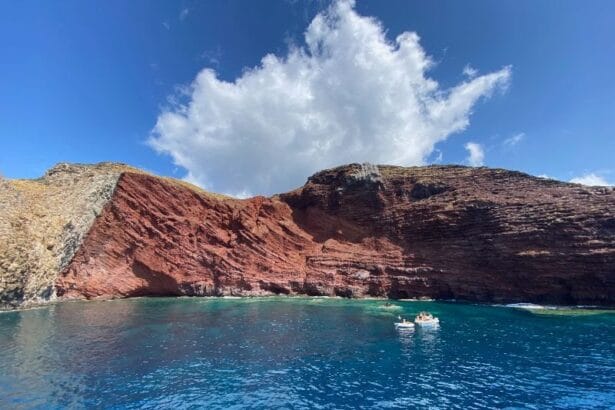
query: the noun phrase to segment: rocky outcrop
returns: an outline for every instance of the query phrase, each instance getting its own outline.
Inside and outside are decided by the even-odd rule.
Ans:
[[[498,169],[438,166],[408,168],[354,164],[316,173],[298,190],[269,198],[261,197],[239,200],[203,192],[180,182],[122,168],[112,193],[84,238],[79,247],[66,265],[59,253],[43,282],[54,288],[59,298],[103,298],[154,295],[260,295],[279,294],[334,295],[348,297],[435,298],[493,302],[519,302],[615,305],[615,190],[605,187],[586,187],[533,177],[525,174]],[[57,234],[52,245],[64,249],[66,240]],[[12,296],[0,290],[6,302]]]
[[[386,295],[396,297],[414,297],[423,296],[497,302],[528,301],[567,304],[613,304],[615,293],[615,193],[612,188],[591,188],[532,177],[525,174],[497,169],[457,167],[432,167],[416,168],[380,167],[383,182],[366,179],[363,184],[357,184],[350,167],[326,171],[311,177],[304,188],[282,197],[297,210],[305,210],[305,224],[313,223],[310,215],[315,209],[324,211],[329,217],[363,229],[363,237],[384,238],[400,247],[405,263],[384,269],[390,281]],[[321,238],[336,237],[330,230]]]
[[[8,307],[42,303],[55,299],[55,281],[59,273],[67,267],[95,219],[112,196],[118,179],[122,172],[132,168],[118,164],[102,163],[97,165],[59,164],[52,168],[41,178],[33,180],[0,180],[0,306]]]

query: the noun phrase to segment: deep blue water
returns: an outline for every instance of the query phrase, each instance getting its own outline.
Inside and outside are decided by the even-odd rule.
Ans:
[[[161,298],[59,304],[39,309],[0,314],[0,408],[422,408],[606,408],[615,408],[615,314],[570,315],[547,311],[532,312],[511,308],[428,302],[395,302],[393,309],[383,307],[385,302],[293,298],[235,299]],[[398,315],[410,317],[425,308],[441,318],[439,330],[400,333],[392,325]]]

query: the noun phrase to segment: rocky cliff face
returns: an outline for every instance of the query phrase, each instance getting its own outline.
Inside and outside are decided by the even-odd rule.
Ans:
[[[0,306],[16,306],[48,301],[55,298],[55,281],[58,275],[68,264],[81,244],[83,238],[104,206],[111,198],[121,172],[130,168],[108,163],[102,163],[95,166],[60,164],[49,170],[42,178],[34,180],[0,180]]]
[[[615,189],[603,187],[586,187],[537,178],[520,173],[496,169],[438,166],[409,168],[352,164],[314,174],[302,188],[270,198],[232,199],[199,191],[179,182],[121,168],[112,187],[87,183],[96,192],[110,192],[99,215],[89,225],[84,240],[72,241],[70,258],[57,256],[40,282],[52,287],[60,298],[102,298],[150,295],[257,295],[282,294],[333,295],[349,297],[438,298],[493,302],[524,302],[615,305]],[[51,242],[54,248],[65,249],[67,241],[58,233]],[[15,293],[0,290],[4,302],[25,291]],[[18,277],[15,270],[0,272],[1,277]]]

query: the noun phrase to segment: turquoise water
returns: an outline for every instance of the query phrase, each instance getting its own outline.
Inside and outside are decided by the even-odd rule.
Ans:
[[[433,302],[395,302],[388,309],[382,301],[292,298],[234,299],[161,298],[59,304],[39,309],[0,314],[0,408],[390,408],[563,408],[615,408],[615,314],[604,312],[528,311],[509,308]],[[398,314],[409,318],[424,308],[442,319],[438,330],[400,332],[392,326]]]

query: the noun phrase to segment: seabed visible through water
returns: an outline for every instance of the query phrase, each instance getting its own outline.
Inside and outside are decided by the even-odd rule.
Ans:
[[[441,302],[272,297],[266,298],[144,298],[98,302],[55,303],[44,308],[0,313],[0,408],[256,408],[527,408],[544,409],[615,408],[615,311],[591,309],[516,308]],[[430,311],[442,321],[438,329],[396,330],[393,325],[399,316],[411,319],[421,310]]]

